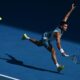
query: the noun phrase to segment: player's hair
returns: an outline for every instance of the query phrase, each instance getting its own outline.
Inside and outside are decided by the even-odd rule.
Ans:
[[[60,25],[68,24],[68,22],[62,21],[61,20]]]

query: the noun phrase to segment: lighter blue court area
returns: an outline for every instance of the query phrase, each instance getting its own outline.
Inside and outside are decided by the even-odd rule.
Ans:
[[[56,68],[51,58],[51,54],[43,47],[39,47],[32,43],[27,40],[23,41],[22,42],[21,37],[23,33],[27,33],[30,37],[35,38],[39,40],[41,37],[41,35],[37,33],[32,32],[25,30],[23,30],[11,27],[12,26],[0,25],[0,74],[2,74],[13,77],[14,78],[16,78],[22,80],[79,80],[80,78],[80,64],[76,64],[72,61],[71,60],[61,56],[57,48],[56,49],[56,45],[55,40],[53,43],[57,53],[56,52],[59,63],[64,64],[65,68],[64,69],[61,73],[57,73],[56,70]],[[71,42],[63,40],[62,41],[62,45],[64,49],[67,53],[71,55],[76,54],[80,54],[80,44],[78,44]],[[6,78],[5,80],[7,80]]]

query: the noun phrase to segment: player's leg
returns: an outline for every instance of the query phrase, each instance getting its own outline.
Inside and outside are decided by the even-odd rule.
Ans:
[[[22,39],[22,40],[26,40],[26,39],[30,41],[38,46],[42,46],[43,45],[41,40],[38,41],[38,40],[31,38],[26,34],[23,34]]]
[[[54,49],[51,44],[50,45],[47,41],[46,43],[48,44],[43,46],[46,48],[50,53],[51,51],[51,56],[54,63],[55,64],[59,63],[58,62],[56,57],[56,53]]]
[[[56,53],[54,49],[50,43],[51,42],[45,42],[47,43],[43,46],[50,52],[51,52],[51,56],[53,61],[56,66],[58,71],[61,71],[64,67],[65,66],[59,65],[59,64],[57,60]]]

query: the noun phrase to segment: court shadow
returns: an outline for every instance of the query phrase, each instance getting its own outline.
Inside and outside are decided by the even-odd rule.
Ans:
[[[56,71],[49,70],[37,67],[31,65],[27,65],[25,64],[21,61],[12,56],[13,55],[5,54],[10,58],[0,58],[2,60],[4,60],[8,63],[21,66],[23,67],[32,69],[40,71],[48,72],[52,73],[61,74],[62,75],[64,73],[60,73]]]

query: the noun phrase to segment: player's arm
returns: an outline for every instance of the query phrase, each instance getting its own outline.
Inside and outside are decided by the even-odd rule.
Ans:
[[[62,54],[65,54],[65,52],[61,45],[61,41],[60,34],[61,33],[57,32],[55,34],[57,45],[57,47]]]
[[[55,35],[56,37],[57,47],[62,54],[63,56],[68,57],[69,57],[69,55],[65,53],[65,52],[61,45],[60,33],[58,32],[56,32]]]
[[[58,32],[56,32],[55,35],[56,37],[57,47],[60,51],[61,47],[61,44],[60,33]]]
[[[70,9],[64,17],[62,21],[67,22],[68,19],[71,13],[72,13],[75,8],[74,3],[72,4]]]

